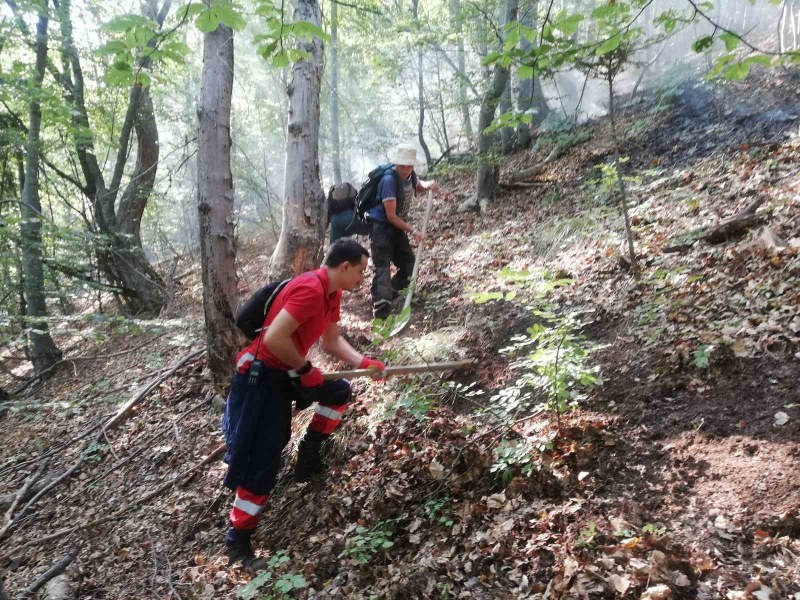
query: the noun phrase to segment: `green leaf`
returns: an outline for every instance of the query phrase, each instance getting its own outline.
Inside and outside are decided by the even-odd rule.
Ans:
[[[622,40],[622,34],[618,33],[605,41],[597,48],[596,53],[599,57],[614,51],[619,47]]]
[[[520,65],[522,66],[517,67],[517,75],[520,80],[524,80],[533,78],[535,74],[535,71],[533,67],[524,65]]]
[[[182,10],[182,14],[185,14],[186,17],[193,17],[197,15],[201,12],[206,9],[206,5],[201,2],[191,2]]]
[[[151,86],[151,78],[149,74],[145,72],[141,72],[136,75],[135,82],[145,88]]]
[[[741,63],[735,63],[735,64],[728,66],[725,70],[723,74],[726,79],[734,81],[740,81],[746,78],[749,73],[750,68],[749,64]]]
[[[242,29],[246,23],[242,16],[235,10],[230,3],[218,0],[215,0],[212,4],[212,8],[218,20],[225,25],[237,31]]]
[[[492,64],[497,61],[501,56],[500,52],[491,52],[484,57],[481,61],[481,66],[488,66]]]
[[[584,19],[583,15],[577,14],[573,14],[556,22],[554,26],[565,34],[567,35],[571,35],[577,32],[578,24]]]
[[[113,19],[102,26],[102,29],[107,32],[125,33],[137,27],[144,27],[154,31],[155,26],[153,22],[146,17],[134,15],[123,15]]]
[[[615,10],[616,12],[615,4],[608,4],[597,8],[593,10],[591,14],[591,18],[595,20],[601,20],[605,19],[614,14]]]
[[[215,13],[210,9],[205,9],[196,17],[195,24],[199,31],[206,33],[216,30],[219,24],[219,20]]]
[[[136,29],[132,29],[127,31],[125,37],[125,44],[128,48],[133,49],[137,47],[136,33]]]
[[[290,60],[285,50],[282,50],[276,53],[272,59],[272,64],[277,68],[284,68],[289,66]]]
[[[715,66],[711,70],[705,78],[709,80],[714,78],[721,73],[724,67],[731,62],[735,58],[733,54],[727,54],[719,57],[715,62]]]
[[[772,61],[770,57],[765,55],[755,55],[745,58],[742,62],[749,65],[755,64],[759,64],[768,67],[772,65]]]
[[[517,46],[520,40],[520,36],[518,28],[513,28],[508,31],[505,37],[504,44],[504,48],[508,50]]]
[[[693,52],[699,53],[711,47],[713,43],[713,36],[709,35],[697,39],[693,42],[692,46]]]
[[[132,84],[134,80],[134,76],[132,71],[128,66],[128,69],[119,69],[113,67],[107,71],[105,75],[105,80],[107,84],[112,86],[119,85],[124,85],[126,86]],[[122,62],[127,67],[128,65]]]
[[[725,43],[726,49],[729,52],[735,49],[738,44],[741,38],[737,35],[726,31],[720,34],[719,38]]]
[[[287,52],[290,62],[294,63],[303,60],[310,61],[312,57],[310,52],[298,49],[289,49]]]
[[[101,56],[127,52],[127,46],[122,42],[118,40],[113,40],[115,41],[110,41],[96,50],[96,54]]]
[[[272,579],[272,572],[267,571],[261,573],[255,577],[246,585],[241,588],[237,591],[237,597],[246,600],[250,600],[255,597],[261,587],[262,587]]]
[[[305,21],[297,21],[292,26],[292,30],[295,35],[310,41],[315,37],[325,41],[329,40],[329,35],[320,27],[315,24]]]

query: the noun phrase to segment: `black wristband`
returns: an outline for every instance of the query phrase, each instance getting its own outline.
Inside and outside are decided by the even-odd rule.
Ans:
[[[313,366],[311,362],[307,360],[304,364],[300,369],[296,369],[295,372],[299,375],[304,375],[308,373],[312,370]]]

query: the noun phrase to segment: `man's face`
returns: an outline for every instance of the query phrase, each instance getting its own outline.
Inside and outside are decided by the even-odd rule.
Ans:
[[[404,180],[408,178],[413,170],[413,166],[398,165],[394,168],[398,174]]]
[[[368,264],[368,260],[366,256],[361,256],[361,263],[355,264],[346,261],[340,266],[342,275],[342,289],[349,291],[355,290],[363,281],[365,270]]]

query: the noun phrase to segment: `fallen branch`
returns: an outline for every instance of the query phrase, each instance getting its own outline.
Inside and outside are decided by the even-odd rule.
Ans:
[[[66,569],[77,557],[79,553],[79,548],[72,548],[64,556],[37,579],[23,592],[22,597],[27,598],[32,596],[49,581],[55,577],[63,573]]]
[[[172,478],[154,490],[130,502],[110,515],[98,518],[97,514],[88,516],[84,524],[69,528],[63,529],[38,539],[27,542],[15,548],[12,552],[16,552],[64,537],[85,529],[96,528],[103,524],[120,518],[134,507],[143,505],[176,484],[182,483],[206,465],[221,457],[225,453],[226,444],[222,443],[200,462],[185,472]],[[12,556],[11,552],[0,555],[0,562],[7,560]]]
[[[27,480],[23,486],[16,494],[5,516],[3,528],[0,531],[0,540],[2,540],[13,525],[14,520],[13,516],[16,509],[20,502],[25,498],[32,486],[39,478],[46,468],[49,460],[43,460],[38,468]]]
[[[196,359],[206,351],[206,346],[188,354],[177,362],[164,374],[147,385],[142,391],[137,394],[125,405],[102,427],[106,430],[111,429],[125,419],[132,409],[144,398],[157,387],[161,385],[179,369],[188,363]]]
[[[508,182],[513,183],[516,181],[529,181],[540,174],[545,167],[559,158],[566,152],[568,146],[560,145],[561,144],[555,146],[546,158],[529,169],[527,170],[516,173],[513,179]]]
[[[177,362],[167,372],[150,382],[101,427],[101,431],[97,434],[81,453],[75,464],[38,493],[26,504],[20,512],[15,522],[19,520],[31,506],[35,504],[38,500],[77,470],[85,460],[92,445],[100,441],[108,430],[113,428],[125,419],[136,405],[157,387],[162,384],[181,367],[195,359],[205,352],[205,347],[188,354]]]
[[[499,182],[498,186],[502,188],[515,189],[525,189],[535,187],[542,187],[554,184],[549,181],[545,182],[531,181],[517,181],[515,182]]]
[[[37,493],[52,481],[54,477],[46,477],[42,480],[37,480],[29,489],[25,491],[25,494],[21,497],[20,502],[24,502]],[[19,490],[12,493],[0,495],[0,511],[6,510],[19,495],[20,491]]]
[[[663,249],[664,253],[681,252],[692,247],[696,242],[701,240],[713,244],[718,244],[726,241],[730,238],[743,234],[748,230],[765,222],[769,216],[768,212],[764,211],[757,213],[757,209],[766,201],[766,197],[762,196],[756,199],[741,211],[730,217],[724,219],[718,223],[708,227],[695,229],[673,237]]]

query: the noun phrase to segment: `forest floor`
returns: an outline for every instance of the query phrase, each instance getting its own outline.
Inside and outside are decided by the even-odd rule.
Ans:
[[[84,459],[73,473],[26,510],[1,544],[0,567],[12,598],[73,547],[80,553],[67,572],[80,598],[646,598],[800,598],[800,392],[796,383],[800,344],[800,79],[781,72],[718,88],[684,79],[663,83],[620,110],[619,121],[640,279],[635,280],[625,253],[622,217],[599,168],[614,158],[606,119],[539,135],[535,148],[509,156],[501,170],[501,193],[485,214],[457,214],[455,201],[437,200],[410,323],[400,336],[387,339],[372,331],[367,285],[345,299],[342,329],[355,346],[382,354],[391,363],[466,357],[478,361],[474,373],[380,383],[356,381],[357,398],[329,450],[329,471],[309,485],[280,481],[256,540],[270,567],[257,575],[226,564],[221,545],[232,495],[221,486],[225,466],[216,458],[221,399],[211,386],[202,356],[190,356],[203,345],[199,266],[178,285],[175,301],[159,321],[81,318],[58,341],[79,359],[63,365],[56,376],[13,397],[0,407],[0,510],[5,514],[15,493],[41,469],[40,481],[48,481]],[[709,242],[692,233],[736,214],[760,200],[751,228]],[[263,281],[269,257],[255,240],[241,248],[242,288],[253,290]],[[475,173],[454,168],[440,180],[457,195],[471,194]],[[127,401],[160,376],[164,379],[114,427],[99,428]],[[548,157],[555,143],[567,149],[523,183],[512,179]],[[570,409],[555,418],[552,382],[564,384]],[[296,419],[296,433],[307,423],[307,414]],[[413,219],[422,215],[422,202],[411,208]]]

